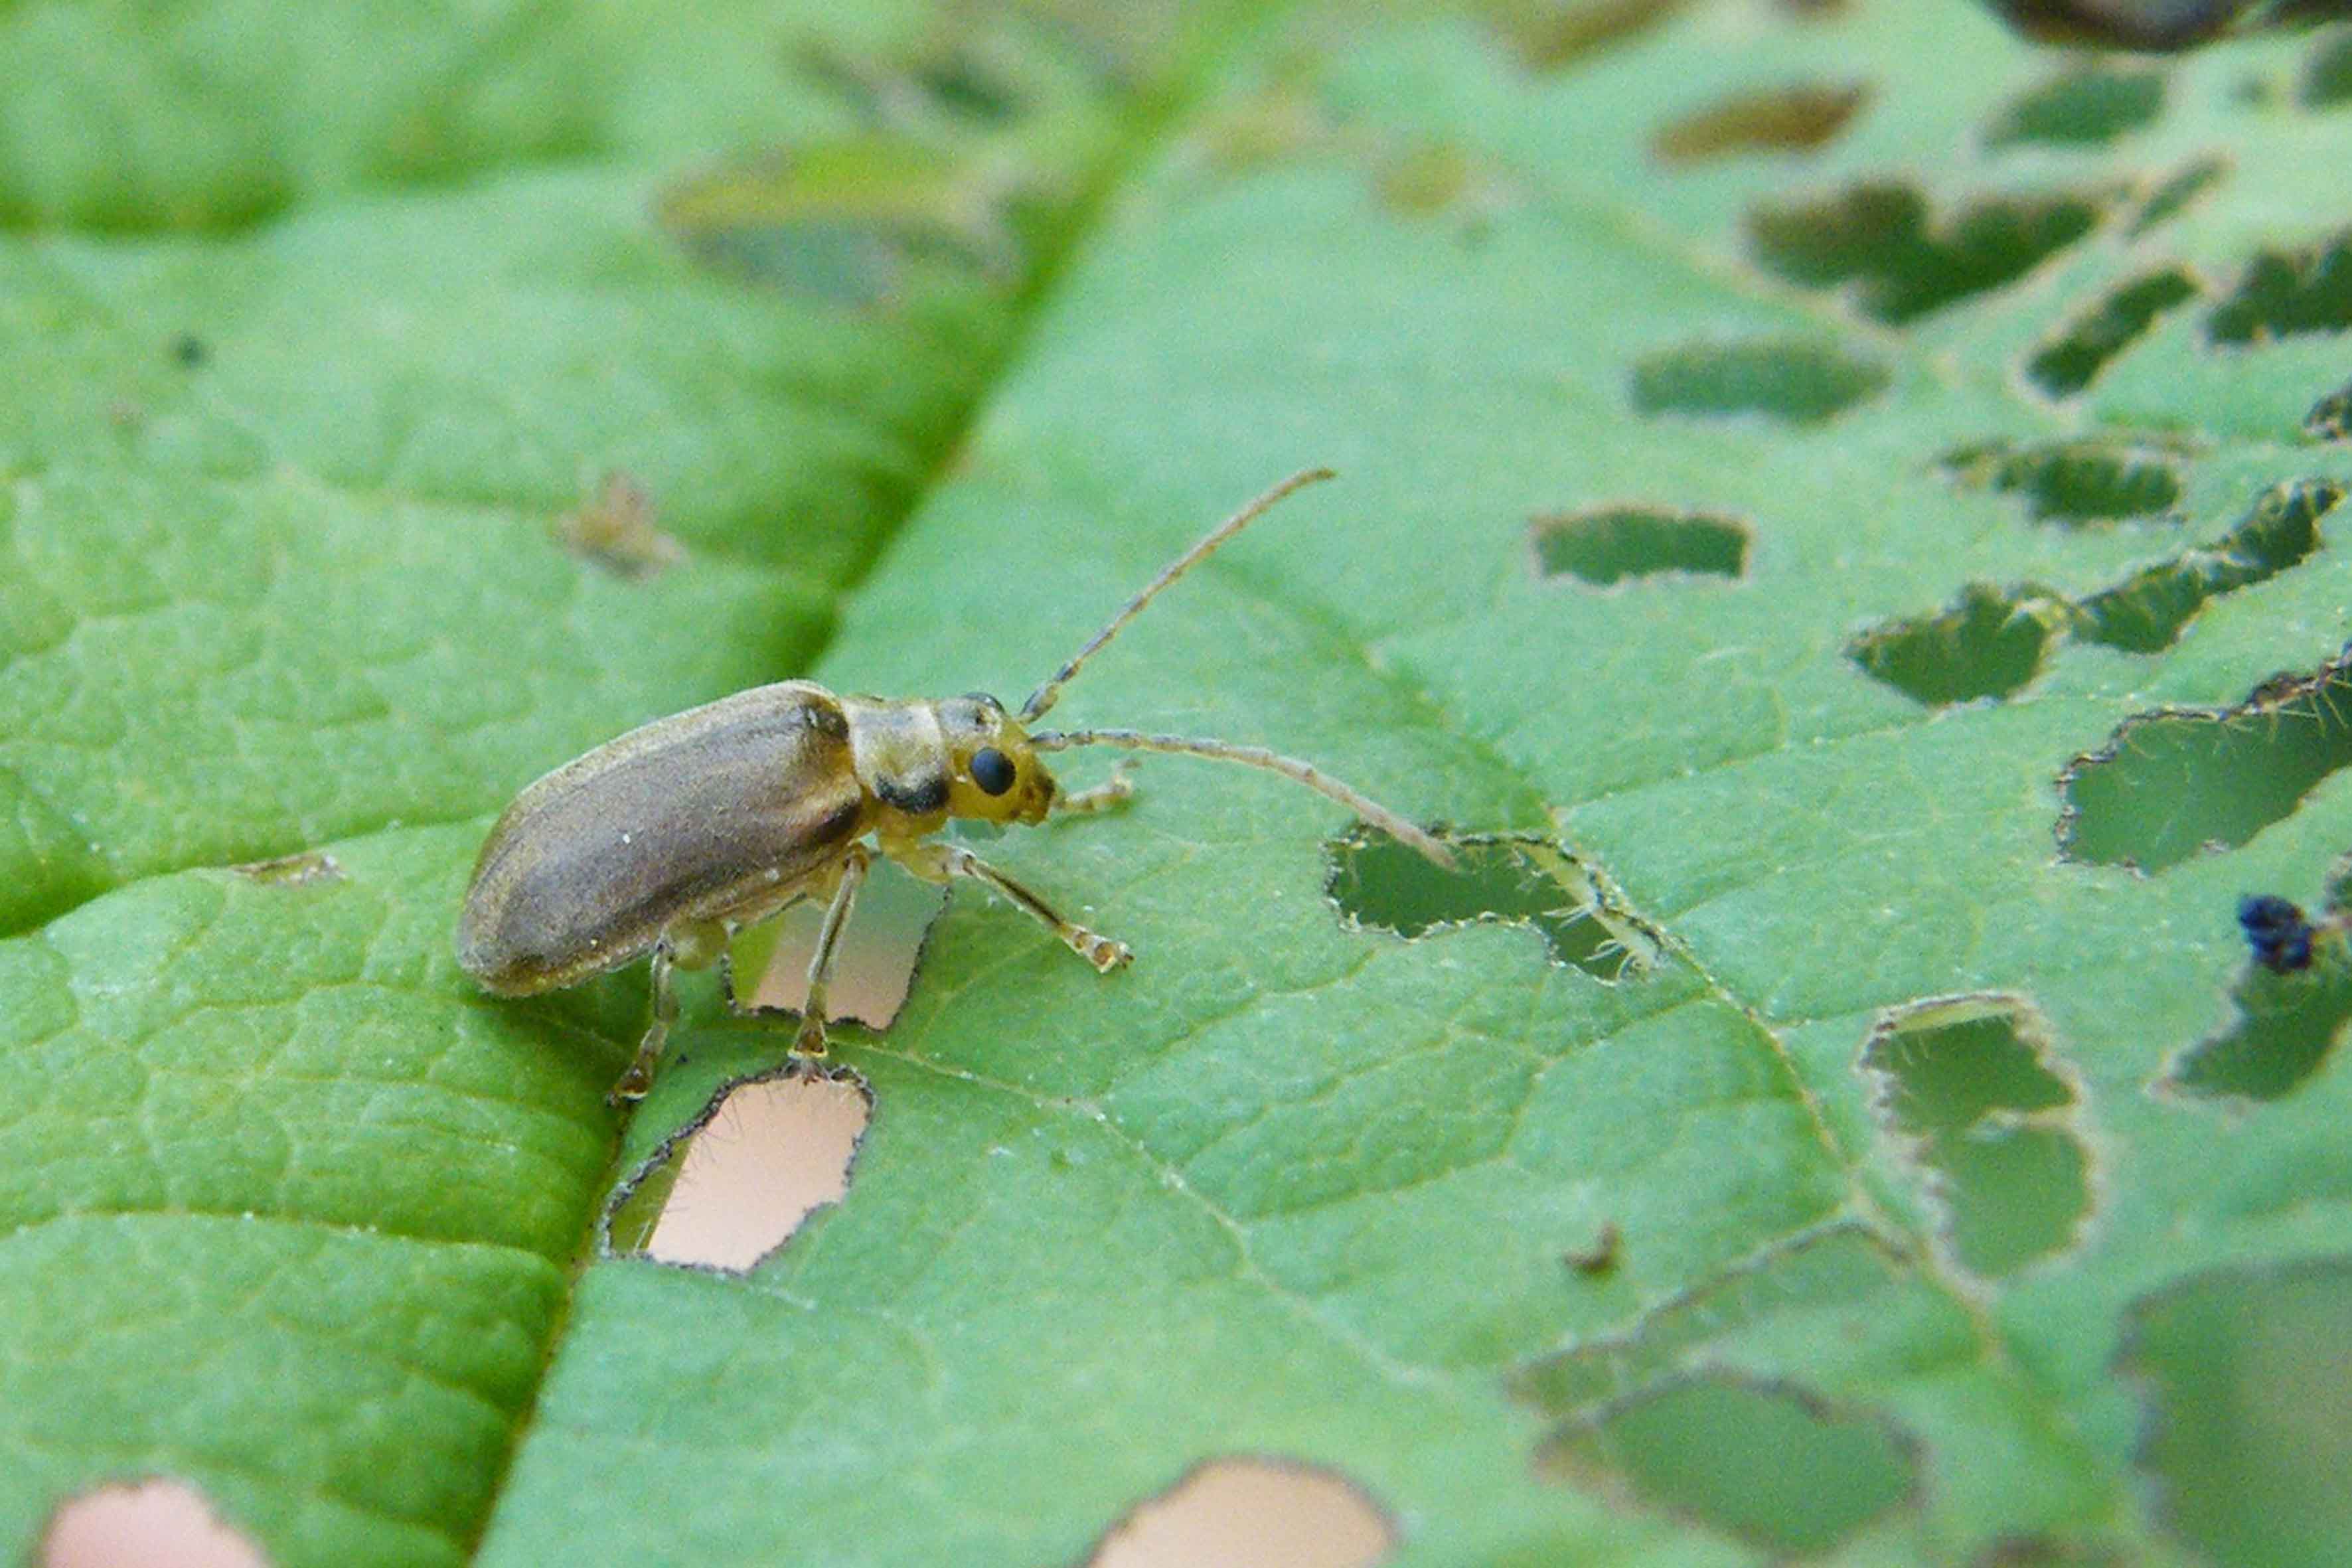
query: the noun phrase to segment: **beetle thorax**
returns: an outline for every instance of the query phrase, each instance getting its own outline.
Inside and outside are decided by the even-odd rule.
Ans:
[[[1031,749],[1025,732],[994,698],[978,695],[936,700],[843,698],[856,776],[883,815],[877,826],[890,833],[920,834],[934,831],[950,816],[1003,823],[1041,821],[1053,802],[1057,785]]]

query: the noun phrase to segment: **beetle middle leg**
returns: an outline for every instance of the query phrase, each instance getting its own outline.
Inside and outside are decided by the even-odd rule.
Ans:
[[[1067,921],[1030,890],[960,846],[930,842],[895,842],[884,839],[884,851],[916,877],[939,884],[959,877],[978,880],[1011,900],[1054,931],[1059,940],[1100,972],[1107,974],[1132,961],[1132,952],[1127,945]]]
[[[606,1096],[608,1105],[641,1100],[649,1089],[654,1071],[678,1016],[678,1004],[672,976],[673,968],[699,969],[727,956],[727,929],[718,921],[684,922],[664,931],[654,946],[651,962],[652,1019],[632,1062]]]
[[[826,992],[838,945],[869,864],[869,853],[862,844],[853,842],[846,847],[811,956],[802,1019],[791,1047],[796,1066],[822,1058],[827,1053],[826,1025]]]

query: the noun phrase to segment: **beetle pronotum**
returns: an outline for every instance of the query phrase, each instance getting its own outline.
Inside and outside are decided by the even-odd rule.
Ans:
[[[875,852],[929,882],[977,879],[1028,912],[1102,973],[1129,963],[1129,947],[1064,919],[1044,900],[960,845],[929,841],[951,816],[1035,825],[1052,812],[1093,812],[1129,795],[1126,779],[1066,795],[1038,759],[1042,753],[1095,745],[1225,760],[1275,773],[1328,796],[1442,866],[1453,864],[1448,847],[1415,824],[1301,761],[1222,741],[1105,729],[1030,732],[1083,665],[1169,585],[1294,489],[1332,476],[1319,468],[1296,474],[1254,500],[1167,567],[1030,697],[1016,717],[983,693],[937,700],[840,697],[810,681],[789,681],[750,689],[637,728],[543,776],[519,794],[486,838],[463,904],[456,942],[460,965],[491,994],[516,997],[568,986],[651,952],[652,1020],[633,1062],[611,1092],[614,1101],[642,1098],[677,1012],[671,972],[722,959],[730,932],[805,898],[826,900],[793,1053],[802,1059],[824,1054],[826,982],[845,923]]]

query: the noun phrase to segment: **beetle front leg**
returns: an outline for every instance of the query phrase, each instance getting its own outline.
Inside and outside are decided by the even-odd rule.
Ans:
[[[665,931],[655,944],[650,963],[652,1019],[632,1062],[606,1096],[607,1104],[615,1106],[642,1100],[648,1091],[653,1074],[678,1014],[678,1004],[672,976],[673,968],[700,969],[727,953],[726,929],[716,922],[688,922]]]
[[[791,1047],[796,1066],[823,1058],[827,1053],[826,1025],[826,989],[838,945],[870,860],[864,845],[853,842],[848,846],[811,955],[803,1016]]]
[[[1129,763],[1122,762],[1116,766],[1110,778],[1104,783],[1076,792],[1057,795],[1051,808],[1055,816],[1092,815],[1121,807],[1136,795],[1136,787],[1129,775]]]
[[[1127,944],[1094,932],[1062,917],[1036,895],[960,846],[929,842],[886,842],[884,851],[915,876],[939,884],[959,877],[978,880],[1001,894],[1052,930],[1060,941],[1101,973],[1108,973],[1129,963],[1134,955]]]

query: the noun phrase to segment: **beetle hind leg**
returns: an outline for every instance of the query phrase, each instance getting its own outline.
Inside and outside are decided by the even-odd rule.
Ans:
[[[628,1068],[607,1093],[607,1104],[617,1106],[643,1100],[649,1089],[654,1073],[679,1010],[673,977],[675,968],[700,969],[727,954],[727,930],[717,922],[697,921],[665,931],[654,946],[651,962],[651,1021]]]
[[[958,877],[977,880],[992,889],[1054,931],[1058,940],[1106,975],[1131,962],[1134,953],[1125,943],[1091,931],[1062,917],[1038,896],[960,846],[929,842],[894,844],[885,841],[885,851],[918,878],[940,884]]]

